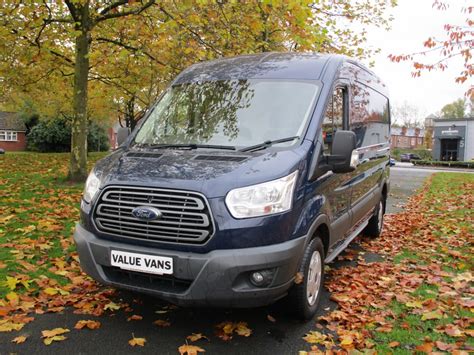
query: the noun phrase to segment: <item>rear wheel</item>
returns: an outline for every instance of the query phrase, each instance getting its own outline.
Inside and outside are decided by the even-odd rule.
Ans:
[[[364,234],[373,238],[376,238],[380,236],[382,232],[383,228],[383,219],[385,208],[385,199],[382,197],[374,212],[374,214],[370,219],[368,224],[364,231]]]
[[[299,318],[305,320],[312,319],[316,313],[321,295],[323,286],[324,276],[324,249],[323,244],[320,238],[316,237],[308,244],[305,250],[299,272],[303,277],[302,282],[294,285],[290,292],[288,297],[292,307],[292,312]]]

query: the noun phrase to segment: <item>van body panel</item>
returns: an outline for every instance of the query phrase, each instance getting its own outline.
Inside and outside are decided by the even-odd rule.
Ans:
[[[76,229],[74,236],[84,271],[102,283],[156,295],[171,302],[187,305],[224,306],[242,307],[269,304],[286,295],[292,286],[305,249],[320,227],[326,231],[324,248],[332,259],[369,220],[389,187],[389,129],[390,121],[388,95],[385,85],[375,74],[356,62],[343,56],[293,53],[266,53],[199,63],[183,71],[171,85],[184,85],[209,81],[261,79],[270,80],[296,80],[317,82],[318,89],[301,136],[286,144],[268,144],[253,151],[191,147],[159,148],[133,146],[134,139],[156,106],[151,108],[125,143],[115,151],[98,162],[93,170],[100,182],[99,189],[91,201],[81,201],[81,220]],[[119,233],[102,230],[97,223],[97,207],[110,187],[121,189],[158,189],[186,194],[199,194],[207,207],[213,230],[207,239],[196,243],[169,239],[154,239],[147,236],[159,221],[146,226],[146,235]],[[235,218],[226,204],[226,197],[231,190],[258,185],[285,177],[298,171],[294,185],[291,209],[259,217]],[[354,131],[357,142],[356,154],[358,161],[352,172],[335,174],[324,166],[327,142],[323,130],[323,121],[336,88],[344,86],[346,102],[342,129]],[[111,266],[111,250],[140,253],[173,258],[174,264],[173,276],[153,276],[154,286],[145,282],[147,274],[128,272]],[[254,286],[249,280],[250,272],[261,269],[272,270],[272,282],[264,287]],[[122,219],[121,211],[117,216],[118,223],[132,230],[141,223],[128,215]],[[149,199],[143,206],[153,206],[153,199]]]

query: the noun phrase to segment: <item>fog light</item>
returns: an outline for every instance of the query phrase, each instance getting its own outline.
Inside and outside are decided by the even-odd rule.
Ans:
[[[250,280],[252,284],[258,287],[262,287],[269,286],[273,280],[275,269],[264,269],[266,270],[261,270],[252,272],[250,275]]]

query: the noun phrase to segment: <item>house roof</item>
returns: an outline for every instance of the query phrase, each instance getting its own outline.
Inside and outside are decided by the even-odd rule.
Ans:
[[[398,127],[392,127],[391,130],[391,135],[402,135],[402,128]],[[416,137],[415,130],[415,128],[407,128],[407,130],[405,136],[412,137]],[[424,137],[425,133],[425,131],[424,129],[420,129],[420,133],[419,133],[418,137]]]
[[[12,112],[0,111],[0,130],[22,131],[26,131],[26,128],[24,123],[16,112]]]

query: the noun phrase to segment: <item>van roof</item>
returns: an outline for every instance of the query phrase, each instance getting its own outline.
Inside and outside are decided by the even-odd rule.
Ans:
[[[176,79],[174,83],[178,84],[186,82],[214,80],[243,79],[255,78],[270,79],[298,79],[302,80],[306,79],[319,80],[326,66],[329,61],[336,61],[342,63],[343,60],[349,58],[339,55],[326,55],[315,53],[306,53],[288,52],[284,53],[269,52],[265,53],[240,56],[220,59],[198,63],[191,66],[183,71]]]

